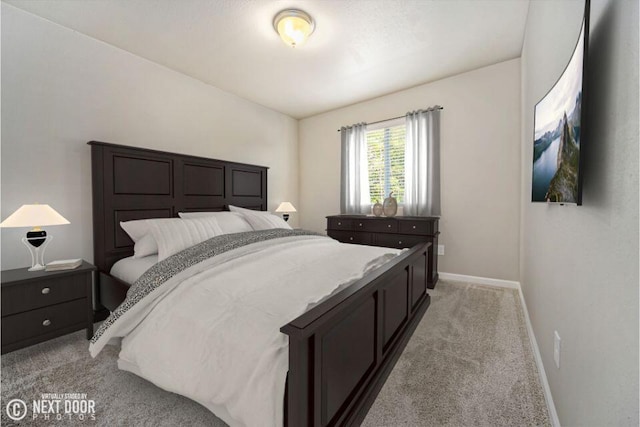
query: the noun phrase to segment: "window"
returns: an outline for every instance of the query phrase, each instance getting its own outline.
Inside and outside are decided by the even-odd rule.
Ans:
[[[384,123],[384,127],[373,129],[369,127],[366,134],[369,187],[370,199],[371,203],[382,202],[392,191],[399,204],[404,203],[405,171],[404,167],[406,127],[404,117],[400,122]]]
[[[404,117],[369,124],[359,123],[341,128],[341,183],[340,208],[342,214],[367,214],[371,212],[371,204],[377,201],[382,203],[391,191],[402,208],[403,214],[411,216],[440,216],[440,113],[441,107],[436,106],[425,110],[419,110],[409,113]]]

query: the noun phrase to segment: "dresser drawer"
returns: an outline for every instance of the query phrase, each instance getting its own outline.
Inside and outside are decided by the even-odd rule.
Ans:
[[[2,296],[1,307],[3,316],[22,312],[80,298],[87,297],[87,281],[90,277],[91,272],[87,273],[55,278],[51,278],[35,281],[16,284],[2,287]]]
[[[418,236],[405,235],[397,234],[377,234],[376,237],[376,245],[381,246],[395,248],[409,248],[417,244],[426,242],[427,241],[424,237]]]
[[[361,244],[367,245],[372,244],[372,238],[371,234],[367,233],[358,232],[340,231],[329,231],[328,233],[329,237],[331,237],[339,241],[344,243]]]
[[[54,305],[18,314],[2,317],[1,327],[2,337],[2,346],[34,338],[43,335],[54,333],[59,330],[71,327],[75,325],[79,325],[79,329],[86,327],[88,314],[88,300],[85,298]]]
[[[367,220],[363,220],[363,227],[364,231],[374,232],[381,233],[398,233],[398,221],[395,219],[369,219]]]
[[[328,218],[328,229],[331,230],[351,230],[352,228],[352,220],[350,219],[332,218]]]
[[[433,226],[434,222],[433,221],[411,220],[399,220],[398,231],[399,233],[414,234],[422,234],[420,235],[434,234]]]
[[[353,219],[352,222],[351,227],[352,225],[352,230],[359,231],[363,231],[367,230],[367,225],[369,220],[365,218],[361,219]]]

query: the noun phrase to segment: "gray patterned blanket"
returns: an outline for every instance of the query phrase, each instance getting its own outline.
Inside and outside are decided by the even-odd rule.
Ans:
[[[214,237],[201,243],[186,249],[159,262],[146,271],[130,288],[124,301],[104,322],[96,332],[91,340],[92,345],[96,343],[108,328],[140,301],[174,276],[190,267],[217,255],[251,244],[279,238],[297,236],[322,236],[317,233],[304,230],[273,229],[269,230],[255,231],[221,235]]]

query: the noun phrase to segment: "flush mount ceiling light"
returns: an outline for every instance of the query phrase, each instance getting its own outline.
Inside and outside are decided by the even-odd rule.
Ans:
[[[311,16],[302,10],[296,9],[286,9],[281,11],[274,17],[273,24],[274,28],[284,42],[288,45],[295,47],[303,44],[306,40],[313,32],[315,28],[315,24]]]

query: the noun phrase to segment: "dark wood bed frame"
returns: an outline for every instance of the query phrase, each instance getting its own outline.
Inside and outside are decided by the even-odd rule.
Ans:
[[[429,242],[415,246],[332,297],[282,327],[281,332],[289,336],[289,370],[285,395],[285,424],[292,427],[357,425],[361,423],[430,303],[427,287]],[[175,216],[182,211],[225,211],[230,204],[258,210],[267,210],[267,167],[258,166],[92,141],[92,173],[94,240],[94,262],[98,268],[98,279],[96,285],[96,305],[105,312],[114,310],[125,298],[129,285],[111,276],[109,272],[115,261],[133,255],[133,243],[119,226],[119,221]]]

